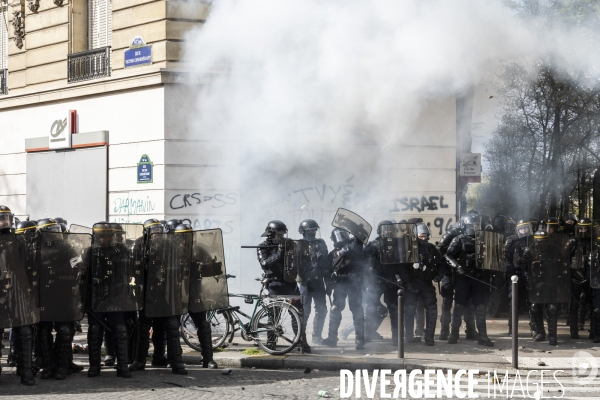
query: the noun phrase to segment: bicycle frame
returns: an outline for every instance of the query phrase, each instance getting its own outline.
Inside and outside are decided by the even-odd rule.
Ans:
[[[253,295],[253,300],[256,300],[253,311],[251,316],[239,310],[240,307],[228,310],[235,320],[234,325],[238,325],[241,330],[247,335],[252,336],[257,333],[263,332],[262,330],[251,331],[250,329],[245,329],[247,328],[257,312],[259,305],[264,308],[263,296],[257,296],[255,299]],[[250,296],[238,294],[231,294],[230,292],[229,296],[232,297],[248,298]],[[238,314],[240,314],[248,320],[248,326],[242,321]],[[233,338],[233,333],[237,330],[234,328],[231,336],[230,341],[231,342]],[[265,332],[269,331],[265,329],[264,332]]]

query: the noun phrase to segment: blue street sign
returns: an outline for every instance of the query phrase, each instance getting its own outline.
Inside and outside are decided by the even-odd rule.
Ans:
[[[139,163],[137,165],[137,183],[153,183],[153,164],[149,159],[148,155],[144,154],[141,158]]]
[[[127,49],[125,50],[124,63],[124,68],[134,67],[152,64],[152,45],[147,45],[145,46]]]

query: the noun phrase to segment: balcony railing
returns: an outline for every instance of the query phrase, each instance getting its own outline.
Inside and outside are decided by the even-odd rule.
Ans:
[[[1,69],[0,72],[0,95],[4,95],[8,94],[8,79],[7,81],[8,74],[8,70],[6,69]]]
[[[111,64],[110,60],[111,46],[70,54],[68,56],[68,83],[94,79],[111,76]]]

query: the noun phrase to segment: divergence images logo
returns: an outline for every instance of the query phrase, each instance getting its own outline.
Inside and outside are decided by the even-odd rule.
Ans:
[[[578,351],[573,355],[572,360],[572,374],[576,383],[580,385],[586,385],[592,382],[596,378],[598,371],[598,363],[595,357],[588,353],[583,351]]]

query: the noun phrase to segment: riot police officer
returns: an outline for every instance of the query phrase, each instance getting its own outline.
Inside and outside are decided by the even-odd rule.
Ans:
[[[88,377],[95,377],[100,375],[101,367],[101,349],[105,326],[110,329],[113,343],[117,354],[117,360],[116,364],[117,376],[125,378],[131,378],[131,373],[128,367],[128,336],[124,312],[92,312],[91,305],[87,311],[88,317],[88,331],[87,335],[89,354],[89,362]],[[108,223],[103,221],[98,223],[94,224],[93,231],[92,248],[90,252],[90,261],[92,261],[92,257],[97,259],[98,265],[102,265],[106,260],[111,260],[111,253],[115,252],[125,254],[129,251],[123,243],[119,243],[114,240],[115,236],[114,227]],[[92,295],[92,286],[95,283],[90,278],[88,291],[90,296]]]
[[[313,323],[312,342],[315,344],[322,344],[322,332],[327,314],[326,297],[326,292],[323,277],[324,270],[327,270],[327,261],[328,251],[327,246],[324,240],[316,237],[319,229],[317,222],[311,219],[306,219],[300,223],[298,231],[309,244],[309,261],[306,269],[299,271],[299,277],[298,288],[302,297],[304,316],[303,321],[304,325],[304,330],[306,333],[306,324],[310,316],[313,301],[314,302],[315,312]],[[304,351],[310,352],[310,348],[307,343],[304,343]]]
[[[424,224],[417,225],[419,262],[409,268],[408,279],[404,286],[406,293],[406,313],[405,320],[406,342],[413,342],[413,329],[414,317],[418,298],[421,298],[425,307],[425,341],[428,346],[434,346],[434,337],[437,314],[437,302],[435,289],[432,283],[433,279],[444,274],[444,268],[441,255],[435,246],[429,243],[430,231],[428,227]]]
[[[334,249],[328,254],[328,266],[331,265],[329,272],[325,277],[328,288],[333,287],[333,298],[329,321],[328,336],[322,343],[328,346],[336,348],[338,339],[338,331],[342,318],[342,312],[345,307],[347,297],[350,310],[352,314],[355,330],[355,346],[358,351],[364,348],[364,328],[365,322],[362,302],[363,258],[363,243],[355,237],[351,238],[347,231],[336,228],[332,231],[331,238],[334,244]]]
[[[268,223],[264,233],[260,236],[266,238],[259,246],[257,250],[257,257],[265,276],[269,281],[267,288],[270,295],[293,295],[298,293],[297,282],[286,282],[284,279],[284,268],[285,244],[288,239],[286,237],[288,231],[286,225],[282,222],[278,220],[273,220]]]
[[[382,264],[380,260],[380,255],[382,246],[382,239],[390,234],[392,230],[393,222],[388,220],[384,220],[378,223],[377,231],[378,237],[365,246],[363,252],[367,258],[366,262],[370,264],[370,273],[367,273],[365,279],[365,337],[370,338],[376,335],[376,330],[382,321],[380,308],[380,300],[382,293],[384,297],[384,302],[387,308],[390,319],[392,335],[392,342],[397,345],[398,337],[398,329],[397,286],[390,283],[396,281],[398,276],[403,284],[408,281],[407,267],[405,269],[403,264]],[[385,280],[378,278],[383,277]],[[407,223],[402,221],[399,223]]]
[[[506,297],[506,286],[507,284],[504,273],[499,271],[490,271],[492,284],[495,288],[490,295],[488,306],[488,312],[490,312],[493,317],[497,317],[500,311],[500,309]],[[503,215],[497,215],[492,221],[493,232],[499,233],[504,236],[504,243],[506,238],[512,234],[508,218]]]
[[[455,291],[455,304],[453,312],[452,325],[451,333],[448,339],[448,343],[453,344],[457,342],[463,313],[465,308],[470,300],[474,308],[475,314],[475,319],[479,335],[478,344],[490,347],[494,343],[488,338],[485,317],[486,312],[485,307],[485,294],[486,288],[483,283],[471,278],[481,279],[481,271],[476,267],[475,244],[474,238],[477,230],[480,230],[480,221],[478,216],[474,215],[467,215],[463,221],[465,225],[464,233],[454,238],[449,247],[445,257],[447,262],[457,273]]]
[[[452,318],[452,308],[453,304],[456,278],[453,268],[444,268],[445,272],[441,280],[440,294],[442,298],[442,304],[440,321],[441,325],[438,340],[447,340],[450,332],[450,325]],[[437,244],[437,248],[443,258],[446,254],[449,246],[454,238],[462,234],[464,227],[464,216],[460,222],[453,223]],[[477,340],[477,332],[475,326],[474,315],[470,305],[464,308],[464,319],[466,327],[466,340]]]
[[[33,325],[24,325],[22,326],[13,328],[11,337],[15,342],[15,348],[17,353],[17,375],[20,375],[20,380],[22,384],[30,386],[35,384],[35,374],[33,370]],[[19,241],[26,268],[32,267],[34,260],[33,231],[35,231],[35,222],[24,221],[17,224],[17,230],[15,233],[23,236],[25,240]],[[9,208],[5,206],[0,206],[0,234],[6,234],[14,232],[13,223],[14,216]],[[27,271],[30,278],[33,278],[31,271]],[[0,256],[2,256],[3,249],[0,246]],[[0,333],[3,334],[4,328]]]
[[[526,293],[527,276],[526,267],[526,260],[525,255],[530,244],[533,231],[531,224],[528,220],[520,220],[516,225],[516,234],[508,237],[505,244],[505,254],[506,276],[508,282],[514,274],[519,277],[518,284],[519,293]],[[508,336],[512,335],[512,318],[508,318]],[[508,295],[509,305],[512,298],[512,285],[509,285]],[[533,329],[533,324],[531,324],[532,330],[532,336],[536,335]],[[526,298],[522,301],[526,303]],[[519,296],[520,299],[525,296]]]
[[[145,308],[139,311],[138,322],[138,332],[139,336],[138,347],[136,353],[136,357],[133,363],[130,367],[130,371],[134,372],[145,370],[147,354],[149,350],[150,330],[153,325],[160,325],[166,332],[168,354],[171,358],[171,367],[174,374],[186,375],[187,371],[182,361],[182,355],[181,346],[179,342],[179,319],[177,316],[161,317],[148,317]],[[145,278],[148,279],[148,268],[151,238],[153,234],[160,234],[164,233],[164,228],[160,221],[156,219],[148,219],[143,223],[144,231],[143,236],[137,240],[134,246],[135,251],[144,261],[144,266],[146,270]],[[192,231],[187,227],[183,227],[180,232],[175,229],[174,233],[185,233]],[[154,359],[152,365],[156,365]]]
[[[588,302],[592,303],[592,292],[589,284],[590,264],[591,257],[594,250],[592,236],[592,221],[588,218],[581,218],[575,227],[575,237],[571,242],[572,269],[571,296],[571,302],[569,308],[569,313],[570,333],[572,339],[579,339],[578,329],[583,329],[583,319],[580,313],[580,307],[585,310]]]

